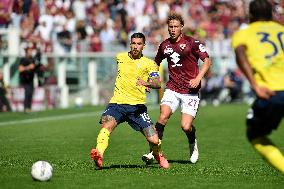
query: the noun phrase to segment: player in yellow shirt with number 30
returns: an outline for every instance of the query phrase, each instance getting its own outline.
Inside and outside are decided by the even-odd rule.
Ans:
[[[280,151],[270,140],[268,136],[272,131],[277,129],[284,115],[284,27],[276,22],[272,21],[272,6],[270,2],[266,0],[254,0],[250,2],[249,9],[250,23],[247,27],[236,32],[233,37],[232,44],[236,54],[237,63],[249,82],[257,97],[247,115],[247,135],[248,139],[255,149],[259,153],[273,166],[282,173],[284,173],[284,156]]]

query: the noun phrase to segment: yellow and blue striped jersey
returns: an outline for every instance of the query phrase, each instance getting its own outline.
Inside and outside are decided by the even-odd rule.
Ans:
[[[272,21],[258,21],[250,24],[246,28],[238,30],[233,36],[232,41],[232,45],[234,49],[241,45],[245,45],[247,48],[246,53],[249,62],[254,72],[254,76],[258,85],[264,86],[272,90],[277,91],[284,90],[284,26]]]
[[[146,104],[146,91],[144,86],[138,86],[136,83],[139,77],[145,81],[147,81],[150,76],[151,72],[158,72],[159,68],[156,63],[152,60],[143,56],[139,59],[133,59],[128,56],[128,52],[118,53],[116,57],[118,68],[116,80],[114,90],[114,94],[109,103],[126,104],[134,105],[139,104]]]

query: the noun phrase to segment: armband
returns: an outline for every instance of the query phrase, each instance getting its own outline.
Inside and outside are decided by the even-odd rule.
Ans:
[[[149,75],[149,77],[159,77],[159,73],[157,72],[151,72]]]

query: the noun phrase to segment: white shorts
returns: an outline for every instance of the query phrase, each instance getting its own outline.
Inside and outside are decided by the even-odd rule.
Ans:
[[[162,104],[168,105],[171,109],[173,114],[175,112],[179,105],[181,105],[181,112],[184,113],[191,115],[194,117],[195,117],[199,106],[200,99],[198,94],[181,94],[176,92],[169,89],[166,89],[164,93],[163,97],[161,101],[161,105],[164,105]]]

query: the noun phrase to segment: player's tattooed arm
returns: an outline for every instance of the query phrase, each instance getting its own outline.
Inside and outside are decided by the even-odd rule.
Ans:
[[[140,78],[138,78],[137,83],[137,85],[144,86],[147,88],[160,89],[161,87],[161,81],[159,76],[154,76],[156,77],[152,77],[148,78],[148,81],[147,82],[143,80]]]

